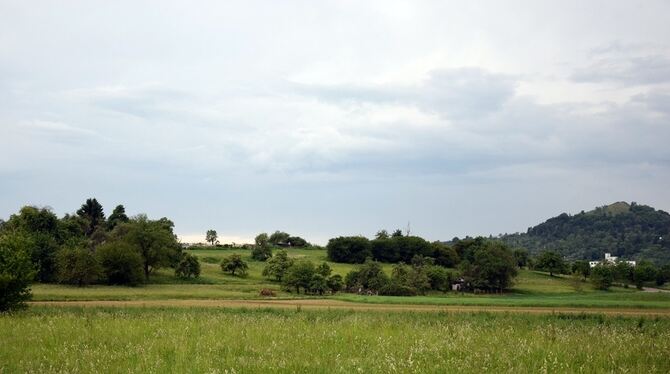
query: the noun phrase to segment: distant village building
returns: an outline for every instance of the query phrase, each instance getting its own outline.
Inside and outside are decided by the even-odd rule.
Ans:
[[[618,262],[625,262],[632,266],[636,266],[636,262],[634,261],[618,261],[618,257],[617,256],[613,256],[612,257],[610,253],[605,253],[605,259],[602,261],[589,261],[590,267],[594,267],[600,264],[615,264]]]

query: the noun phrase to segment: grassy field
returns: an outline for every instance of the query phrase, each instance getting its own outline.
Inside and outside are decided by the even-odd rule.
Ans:
[[[266,288],[274,290],[279,298],[306,297],[281,291],[280,285],[261,276],[264,263],[251,260],[249,250],[196,250],[190,252],[197,255],[201,261],[202,273],[200,279],[185,281],[177,280],[169,269],[165,269],[152,276],[151,283],[139,287],[93,286],[82,288],[64,285],[38,284],[33,286],[33,299],[37,301],[84,300],[113,300],[230,299],[247,300],[259,298],[259,289]],[[583,283],[580,291],[575,291],[573,282],[567,277],[551,277],[545,273],[523,270],[519,274],[511,291],[501,295],[480,295],[449,293],[432,293],[425,296],[406,297],[363,296],[351,294],[339,294],[331,297],[339,300],[366,303],[414,304],[481,306],[589,307],[631,308],[670,308],[670,293],[643,293],[631,288],[627,289],[615,287],[606,292],[593,290],[589,283]],[[249,264],[249,275],[244,278],[236,277],[222,273],[219,264],[222,258],[233,253],[241,254]],[[290,256],[294,258],[307,258],[316,263],[327,261],[325,250],[308,250],[290,249]],[[344,276],[356,265],[328,262],[334,272]],[[384,264],[384,269],[390,273],[392,264]]]
[[[335,372],[347,373],[436,372],[478,373],[483,372],[609,372],[670,373],[670,318],[630,318],[578,315],[552,315],[546,316],[478,313],[384,313],[336,311],[308,311],[168,308],[160,309],[91,309],[34,307],[16,314],[0,316],[0,372],[93,372],[192,373],[302,372],[306,373]]]

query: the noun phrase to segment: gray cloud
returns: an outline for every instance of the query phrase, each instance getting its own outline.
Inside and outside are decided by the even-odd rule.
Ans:
[[[645,56],[631,56],[633,57],[611,56],[605,57],[586,67],[575,70],[571,75],[571,79],[577,82],[584,83],[592,83],[615,82],[626,85],[634,85],[661,84],[670,82],[670,58],[663,55],[647,55]]]
[[[467,68],[443,69],[431,71],[426,79],[417,85],[410,86],[368,85],[370,86],[352,85],[326,86],[316,85],[295,85],[297,93],[312,95],[326,101],[339,102],[344,104],[357,103],[368,103],[406,105],[413,105],[428,112],[437,113],[447,118],[455,119],[476,118],[482,117],[499,110],[505,102],[514,95],[515,82],[510,77],[500,74],[494,74],[479,68]]]

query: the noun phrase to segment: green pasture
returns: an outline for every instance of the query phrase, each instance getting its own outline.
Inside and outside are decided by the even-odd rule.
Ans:
[[[626,318],[597,315],[535,315],[468,313],[385,313],[336,311],[225,310],[167,308],[145,309],[63,308],[33,307],[26,311],[0,316],[0,372],[43,373],[51,372],[74,373],[100,372],[111,373],[244,373],[267,372],[296,373],[427,373],[435,372],[474,373],[487,372],[528,373],[533,372],[588,373],[603,372],[670,373],[670,318]]]

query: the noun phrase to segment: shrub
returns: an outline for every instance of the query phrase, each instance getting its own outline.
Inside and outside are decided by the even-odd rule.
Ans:
[[[144,278],[143,259],[133,246],[127,243],[118,241],[103,244],[96,248],[96,256],[102,268],[103,279],[109,284],[130,285],[136,285],[142,282]]]
[[[328,287],[333,294],[338,292],[342,289],[343,285],[343,280],[340,274],[334,274],[328,278]]]
[[[0,311],[14,310],[25,307],[24,302],[30,299],[31,295],[29,285],[35,274],[29,253],[31,244],[30,240],[26,237],[18,234],[8,234],[6,235],[0,235]]]
[[[178,263],[175,268],[175,275],[180,278],[191,278],[189,277],[197,278],[199,277],[201,270],[200,264],[197,257],[190,254],[187,253],[183,254],[181,259]]]
[[[72,284],[79,286],[85,286],[98,281],[102,274],[102,268],[98,260],[94,255],[92,251],[88,249],[79,247],[64,247],[57,252],[56,257],[57,278],[59,282],[63,283]]]

